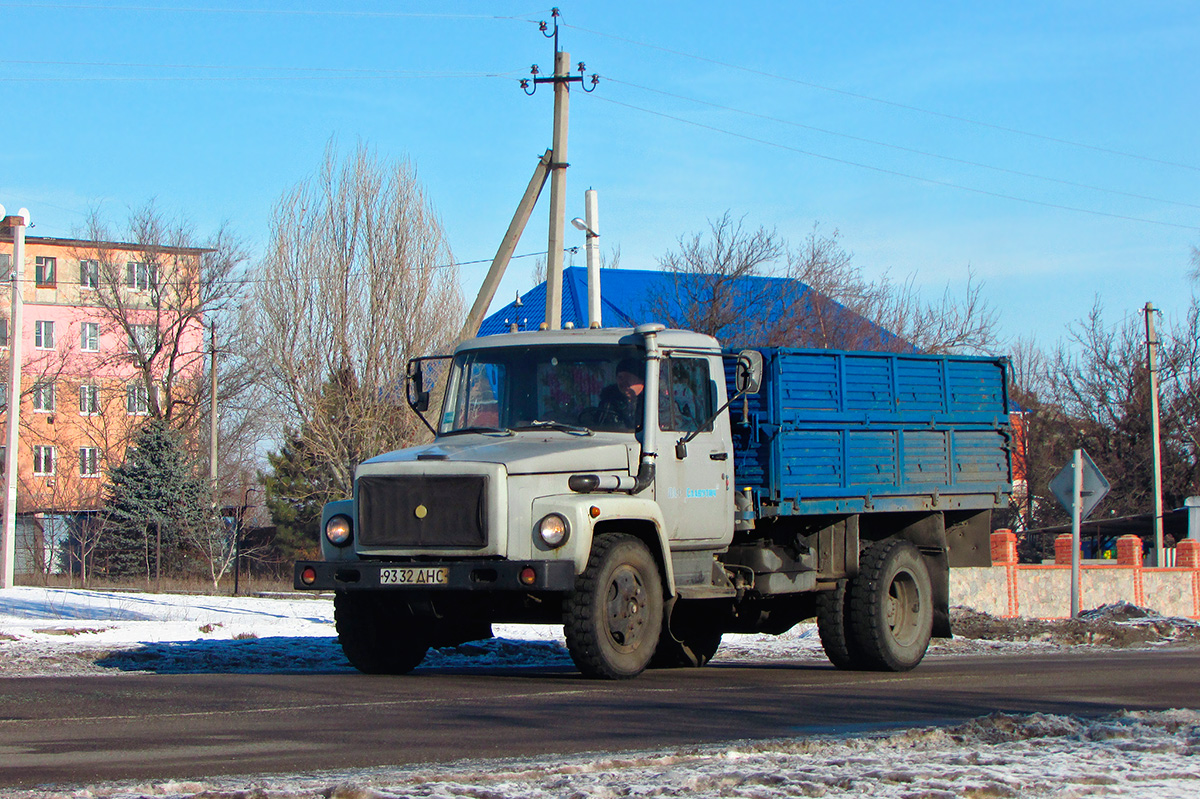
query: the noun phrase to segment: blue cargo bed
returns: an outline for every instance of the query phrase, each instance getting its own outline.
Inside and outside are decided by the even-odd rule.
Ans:
[[[980,509],[1003,506],[1011,489],[1010,431],[1007,410],[1007,360],[1000,358],[765,348],[763,386],[758,394],[734,402],[730,409],[734,441],[735,478],[738,490],[751,489],[759,516],[887,511]],[[727,361],[727,379],[732,393],[733,361]]]

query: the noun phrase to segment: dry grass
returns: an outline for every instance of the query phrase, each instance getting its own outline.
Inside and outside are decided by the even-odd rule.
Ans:
[[[157,592],[176,594],[233,595],[233,579],[229,578],[221,581],[220,590],[214,592],[211,581],[199,578],[164,577],[159,584],[141,579],[108,580],[98,579],[90,580],[85,587],[76,577],[72,579],[65,575],[52,575],[47,578],[40,575],[18,575],[15,582],[19,585],[58,588],[85,588],[104,591]],[[239,580],[239,595],[249,595],[265,593],[289,592],[293,590],[291,580],[284,578],[251,577],[244,575]]]

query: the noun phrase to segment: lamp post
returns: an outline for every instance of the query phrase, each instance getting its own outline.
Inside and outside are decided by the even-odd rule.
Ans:
[[[571,220],[572,225],[586,234],[586,256],[588,292],[588,328],[599,328],[601,324],[601,298],[599,268],[598,225],[598,195],[595,189],[590,189],[585,192],[585,212],[586,220],[577,218]]]
[[[4,226],[11,230],[13,235],[13,251],[11,280],[11,305],[9,339],[10,361],[5,460],[5,493],[3,539],[0,545],[0,589],[14,588],[15,570],[15,526],[17,497],[19,422],[21,398],[22,331],[22,304],[21,290],[24,271],[25,229],[29,225],[30,217],[28,210],[22,207],[17,215],[5,216],[1,205],[0,212]]]
[[[256,487],[252,486],[248,486],[244,492],[243,499],[237,518],[234,534],[234,547],[235,551],[234,564],[234,595],[237,596],[239,592],[241,549],[241,540],[245,514],[248,508],[248,498],[251,493],[258,491]]]

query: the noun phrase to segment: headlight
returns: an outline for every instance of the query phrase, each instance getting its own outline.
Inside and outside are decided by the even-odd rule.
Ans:
[[[540,520],[536,529],[538,534],[545,544],[551,548],[557,548],[565,544],[569,536],[569,525],[565,517],[556,513],[551,513]]]
[[[350,519],[343,515],[337,515],[330,518],[325,526],[325,537],[332,545],[340,547],[345,546],[350,542],[352,527]]]

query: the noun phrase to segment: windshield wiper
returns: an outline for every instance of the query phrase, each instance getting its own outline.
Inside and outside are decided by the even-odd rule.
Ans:
[[[515,435],[513,429],[485,426],[472,426],[468,427],[459,428],[440,434],[446,436],[467,433],[476,433],[509,436]]]
[[[554,421],[534,420],[525,424],[516,426],[512,429],[517,430],[556,430],[580,436],[588,436],[593,435],[593,431],[587,427]]]

